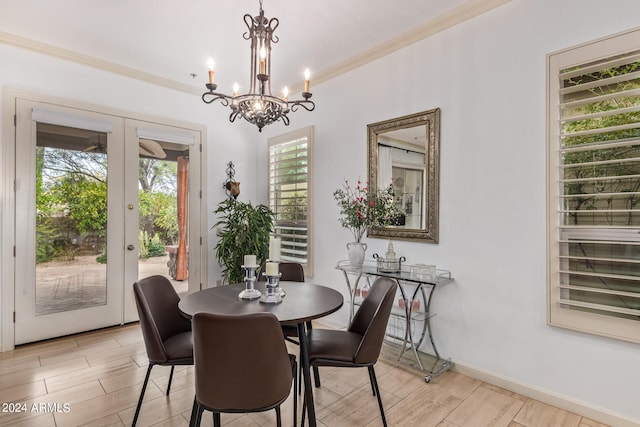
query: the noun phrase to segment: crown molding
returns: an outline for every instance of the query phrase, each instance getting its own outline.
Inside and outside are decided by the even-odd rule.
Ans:
[[[327,81],[408,46],[421,40],[459,24],[507,3],[512,0],[475,0],[440,16],[398,36],[350,58],[316,73],[314,77],[314,85]],[[29,50],[106,71],[171,89],[201,96],[202,90],[197,87],[108,61],[23,37],[0,31],[0,43]],[[301,90],[304,82],[300,81],[292,86],[292,91]]]
[[[498,7],[510,2],[512,0],[475,0],[440,16],[400,35],[324,70],[314,73],[314,85],[324,82],[383,57],[433,35],[448,29]]]
[[[72,62],[106,71],[179,91],[200,95],[202,91],[196,87],[182,83],[150,73],[94,57],[69,50],[23,37],[0,31],[0,42],[11,46],[18,47]]]

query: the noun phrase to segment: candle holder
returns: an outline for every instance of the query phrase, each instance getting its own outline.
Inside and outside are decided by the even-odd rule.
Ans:
[[[256,271],[260,266],[247,266],[243,265],[242,267],[245,271],[245,279],[244,277],[245,285],[245,290],[241,291],[238,296],[242,299],[256,299],[261,297],[262,293],[257,289],[255,289],[255,283],[257,279]]]
[[[280,287],[279,284],[279,279],[278,282],[277,291],[283,299],[286,295],[286,294],[285,290]],[[282,262],[280,259],[269,258],[266,262],[269,262],[279,264]],[[279,238],[276,243],[277,251],[278,254],[280,251],[279,246],[280,248]],[[264,271],[262,274],[266,277],[267,277],[267,275]],[[278,278],[281,278],[281,274],[280,272]]]
[[[267,280],[266,283],[266,294],[260,297],[260,302],[266,303],[277,304],[282,302],[283,295],[280,293],[279,280],[281,276],[281,272],[276,275],[270,275],[263,273]]]

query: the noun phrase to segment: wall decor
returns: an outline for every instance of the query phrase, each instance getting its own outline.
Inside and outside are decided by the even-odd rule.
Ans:
[[[439,174],[440,108],[425,111],[367,125],[368,139],[368,175],[370,184],[377,183],[377,188],[385,188],[392,184],[397,205],[402,213],[395,225],[373,227],[368,230],[367,237],[391,238],[405,240],[418,240],[431,243],[438,243],[439,202]]]
[[[229,199],[236,199],[240,193],[240,182],[234,180],[235,172],[235,168],[233,162],[230,161],[227,165],[226,173],[228,178],[223,182],[223,187]]]

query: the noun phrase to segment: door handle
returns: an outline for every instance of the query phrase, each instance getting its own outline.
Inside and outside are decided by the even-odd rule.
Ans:
[[[131,251],[134,250],[134,246],[133,244],[129,244],[127,247],[127,250]]]

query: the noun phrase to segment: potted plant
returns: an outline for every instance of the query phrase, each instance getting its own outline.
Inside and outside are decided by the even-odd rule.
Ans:
[[[245,255],[254,254],[259,263],[265,260],[268,256],[270,233],[273,227],[274,214],[266,205],[253,206],[250,202],[246,203],[235,199],[229,199],[220,203],[214,213],[220,216],[215,226],[219,239],[215,247],[215,253],[216,259],[222,267],[223,278],[225,283],[241,283],[244,279],[244,272],[242,266]]]
[[[358,179],[355,189],[345,180],[343,187],[336,190],[333,195],[340,209],[340,216],[339,221],[341,225],[351,231],[356,241],[347,243],[350,264],[355,267],[360,267],[363,263],[367,245],[360,240],[371,227],[393,225],[401,213],[396,204],[392,184],[384,189],[371,189],[367,183],[363,183]]]

